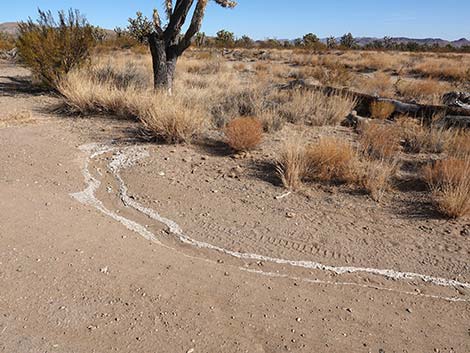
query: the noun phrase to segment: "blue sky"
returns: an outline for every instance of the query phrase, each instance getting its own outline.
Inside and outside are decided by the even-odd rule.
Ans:
[[[386,35],[422,38],[429,37],[440,37],[446,39],[458,39],[462,37],[470,38],[470,0],[239,0],[237,9],[232,10],[222,9],[213,3],[209,7],[202,30],[211,35],[223,28],[234,32],[239,36],[246,34],[257,39],[272,37],[282,39],[299,37],[308,32],[313,32],[321,37],[338,36],[350,31],[355,36],[369,36],[382,37]],[[1,0],[0,11],[0,22],[7,22],[25,19],[29,16],[35,16],[37,8],[57,10],[58,9],[77,8],[86,14],[91,23],[112,29],[118,26],[125,27],[127,18],[139,10],[150,16],[153,8],[162,4],[163,0],[19,0],[13,1]]]

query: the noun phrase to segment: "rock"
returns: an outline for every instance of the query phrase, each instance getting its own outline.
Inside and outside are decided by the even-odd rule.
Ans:
[[[291,218],[291,219],[296,217],[296,214],[292,212],[287,212],[286,215],[287,218]]]
[[[104,274],[108,274],[109,272],[109,270],[107,266],[105,267],[104,267],[100,269],[100,272]]]
[[[466,237],[470,237],[470,224],[468,224],[464,226],[460,233],[461,235]]]

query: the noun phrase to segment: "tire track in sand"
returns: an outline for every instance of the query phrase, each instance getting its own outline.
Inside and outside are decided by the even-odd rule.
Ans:
[[[83,204],[92,206],[108,216],[121,223],[130,230],[138,233],[146,239],[176,251],[160,242],[156,236],[140,224],[107,209],[101,201],[95,195],[102,182],[92,175],[89,168],[92,160],[104,154],[113,152],[113,156],[108,166],[119,185],[119,195],[123,203],[154,220],[167,226],[171,234],[175,236],[183,243],[197,248],[211,250],[244,260],[262,261],[307,269],[332,272],[339,275],[350,273],[363,273],[376,275],[395,280],[419,280],[439,286],[450,287],[459,287],[470,289],[470,283],[410,272],[402,272],[389,269],[382,269],[348,266],[331,266],[312,261],[294,260],[289,260],[250,253],[237,252],[204,242],[195,240],[187,236],[176,222],[170,219],[163,217],[153,209],[147,208],[128,196],[128,189],[119,173],[121,169],[130,167],[138,161],[148,157],[148,151],[142,147],[136,146],[125,147],[119,149],[108,145],[88,144],[79,148],[87,154],[82,173],[88,186],[82,191],[70,195]],[[425,297],[438,298],[450,301],[470,301],[466,299],[460,298],[423,295]],[[340,282],[318,281],[305,279],[305,281],[315,283],[322,282],[326,284],[340,284]],[[260,271],[247,271],[253,273],[264,274],[273,278],[273,274]],[[396,291],[390,288],[373,287],[378,289]],[[406,294],[415,294],[413,293],[396,290],[398,292]],[[284,275],[277,275],[276,277],[291,278]],[[372,287],[371,286],[356,284],[361,287]],[[353,283],[342,283],[346,285],[353,285]]]

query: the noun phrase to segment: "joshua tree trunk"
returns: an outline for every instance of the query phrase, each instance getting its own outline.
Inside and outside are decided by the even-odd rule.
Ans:
[[[152,57],[154,80],[154,89],[165,89],[171,91],[174,78],[174,74],[178,57],[177,52],[171,48],[166,49],[165,40],[159,39],[155,32],[149,36],[149,45]]]
[[[205,10],[208,0],[197,0],[191,22],[185,34],[180,36],[182,27],[191,8],[196,0],[177,0],[173,7],[173,0],[164,0],[165,8],[168,21],[167,26],[163,29],[161,25],[160,17],[157,10],[154,10],[153,21],[154,29],[148,36],[148,41],[152,57],[154,76],[154,85],[155,89],[163,89],[167,90],[171,93],[177,61],[179,56],[190,46],[192,38],[200,29]],[[224,7],[233,8],[237,2],[230,0],[213,0],[218,4]]]

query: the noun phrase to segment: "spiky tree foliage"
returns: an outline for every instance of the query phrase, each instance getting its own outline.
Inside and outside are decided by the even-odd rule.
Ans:
[[[199,32],[205,12],[209,0],[165,0],[164,5],[167,24],[163,26],[159,12],[155,9],[153,15],[153,27],[147,37],[153,61],[154,81],[155,88],[160,89],[167,89],[171,91],[177,59],[190,46],[192,38]],[[212,0],[217,4],[226,8],[232,8],[236,6],[236,1],[228,0]],[[192,10],[192,17],[187,30],[185,33],[181,33],[184,23]]]

